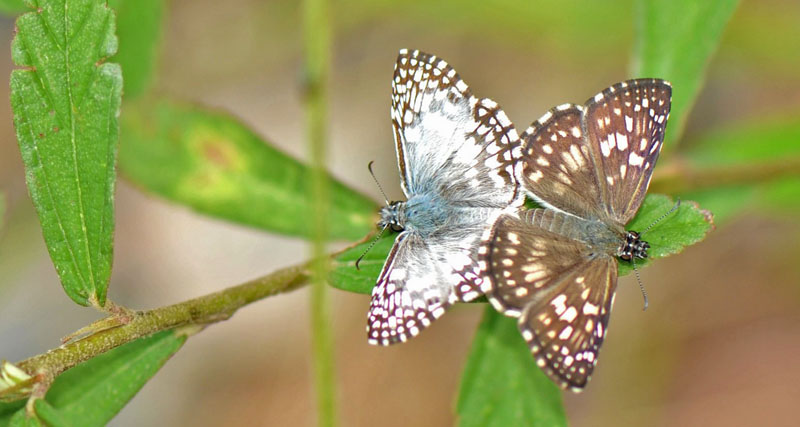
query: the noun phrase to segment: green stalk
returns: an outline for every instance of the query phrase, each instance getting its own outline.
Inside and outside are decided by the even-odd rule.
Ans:
[[[318,424],[322,426],[336,426],[335,380],[334,375],[333,344],[326,279],[329,267],[328,260],[324,256],[326,250],[328,210],[328,185],[325,164],[326,157],[327,83],[329,63],[330,35],[327,4],[326,0],[305,0],[304,5],[305,97],[306,120],[311,166],[311,193],[314,208],[311,221],[312,233],[312,259],[316,260],[312,265],[311,313],[312,335],[312,348],[318,415]]]

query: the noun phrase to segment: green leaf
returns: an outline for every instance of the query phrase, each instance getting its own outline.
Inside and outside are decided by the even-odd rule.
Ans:
[[[24,408],[18,411],[10,417],[8,425],[12,427],[37,427],[42,426],[41,422],[38,418],[29,416]]]
[[[31,7],[26,4],[25,0],[0,0],[0,13],[7,15],[17,15],[21,13],[30,11]]]
[[[457,410],[460,426],[525,426],[529,425],[560,426],[568,424],[561,401],[560,390],[539,369],[518,330],[515,319],[503,316],[487,305],[480,325],[475,337],[462,377],[457,404]]]
[[[627,225],[625,229],[643,232],[652,226],[641,238],[650,244],[647,260],[637,260],[635,264],[639,267],[648,264],[651,260],[661,258],[681,252],[684,248],[703,240],[708,233],[714,229],[713,215],[709,211],[700,209],[697,203],[692,201],[681,200],[680,206],[673,212],[669,213],[675,205],[675,201],[668,196],[657,194],[648,194],[639,211],[632,221]],[[632,272],[632,264],[619,260],[619,274],[624,275]]]
[[[664,150],[672,150],[677,145],[671,142],[676,141],[682,133],[685,126],[687,116],[703,84],[707,65],[718,46],[724,29],[738,5],[739,0],[639,0],[636,7],[637,11],[635,18],[636,30],[633,74],[638,77],[651,77],[669,80],[673,86],[672,106]]]
[[[13,417],[19,417],[18,413],[22,412],[24,417],[26,399],[13,402],[0,402],[0,427],[2,427],[10,425]]]
[[[200,212],[232,221],[290,235],[308,236],[310,216],[313,200],[309,197],[308,167],[271,146],[235,119],[226,114],[168,100],[162,99],[127,105],[123,120],[120,167],[127,178],[145,189],[173,201],[187,205]],[[328,235],[333,239],[355,240],[374,229],[376,206],[374,202],[332,178],[329,183],[330,217]]]
[[[45,241],[66,293],[80,305],[104,305],[112,261],[114,218],[113,203],[119,110],[122,82],[120,66],[103,61],[116,51],[113,14],[101,0],[64,0],[39,1],[37,11],[24,14],[17,19],[17,33],[12,45],[14,63],[25,68],[12,71],[11,79],[11,101],[17,137],[26,171],[28,188],[38,213]]]
[[[112,58],[121,65],[124,73],[124,95],[126,100],[132,99],[147,91],[151,84],[156,66],[160,47],[162,18],[164,14],[164,0],[110,0],[108,5],[116,11],[117,17],[117,34],[119,38],[119,52]]]
[[[44,399],[37,399],[34,404],[36,415],[41,421],[44,421],[45,425],[52,426],[68,426],[75,425],[65,419],[60,412]]]
[[[38,416],[50,425],[104,425],[116,415],[124,406],[165,363],[174,354],[178,351],[186,340],[185,335],[175,331],[164,331],[148,337],[126,344],[94,358],[75,367],[59,376],[48,391],[44,401],[36,400],[35,407]],[[19,403],[0,404],[0,425],[1,425]],[[17,406],[14,417],[25,412],[24,406]]]
[[[372,240],[354,247],[341,254],[334,260],[329,273],[329,284],[339,289],[362,294],[370,294],[385,261],[393,244],[397,234],[387,230],[371,249],[367,250],[373,244]],[[355,262],[361,255],[365,255],[359,264],[359,270],[355,266]]]

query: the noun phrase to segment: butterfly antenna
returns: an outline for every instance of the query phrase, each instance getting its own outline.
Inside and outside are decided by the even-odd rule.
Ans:
[[[635,258],[631,259],[633,266],[634,272],[644,300],[643,311],[646,311],[649,305],[647,292],[646,291],[641,280],[640,275],[635,262]]]
[[[368,165],[368,169],[375,182],[384,198],[386,205],[389,205],[390,203],[381,185],[377,179],[372,169],[372,166],[374,162],[374,160],[370,161]]]
[[[677,200],[674,206],[667,212],[657,219],[640,234],[642,235],[646,234],[649,230],[650,230],[657,224],[670,215],[676,211],[679,207],[681,202],[680,198],[677,198]]]
[[[381,237],[386,228],[387,227],[383,227],[378,233],[376,237],[370,244],[367,248],[359,257],[355,262],[355,266],[357,270],[360,270],[359,265],[360,262],[364,257],[374,246]]]

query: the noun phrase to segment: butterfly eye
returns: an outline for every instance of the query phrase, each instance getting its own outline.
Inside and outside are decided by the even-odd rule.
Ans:
[[[394,232],[400,232],[404,230],[404,228],[400,225],[396,223],[393,223],[389,225]]]

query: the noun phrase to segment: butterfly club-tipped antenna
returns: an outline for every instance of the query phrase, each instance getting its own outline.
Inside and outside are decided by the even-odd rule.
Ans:
[[[647,294],[642,281],[640,277],[640,274],[635,261],[636,257],[632,257],[631,259],[634,272],[644,300],[643,311],[647,310],[649,303]],[[680,204],[680,198],[677,198],[675,205],[667,212],[662,215],[647,227],[639,236],[644,236],[648,232],[657,224],[666,218],[673,213],[679,208]]]
[[[373,160],[368,163],[368,169],[373,179],[380,191],[384,199],[387,206],[391,204],[390,203],[381,185],[375,175],[373,171],[372,166],[374,164],[374,160]]]
[[[359,257],[355,263],[356,270],[360,270],[359,265],[361,261],[365,256],[374,246],[381,237],[384,232],[389,225],[390,224],[385,224],[380,230],[376,236],[367,248]],[[384,198],[386,205],[389,206],[390,204],[389,200],[374,173],[372,167],[374,160],[373,160],[368,163],[368,169],[370,173]]]
[[[680,198],[677,198],[675,203],[672,208],[657,219],[646,228],[640,235],[645,235],[649,231],[657,224],[675,212],[679,207],[681,202]]]
[[[381,237],[384,232],[388,226],[382,227],[376,236],[372,241],[365,251],[359,256],[355,263],[356,270],[360,270],[359,264],[361,261],[365,256],[374,246]]]
[[[636,266],[635,257],[631,259],[635,276],[644,300],[643,305],[643,311],[646,311],[649,305],[648,296],[643,284],[642,280],[641,280],[639,271]]]

